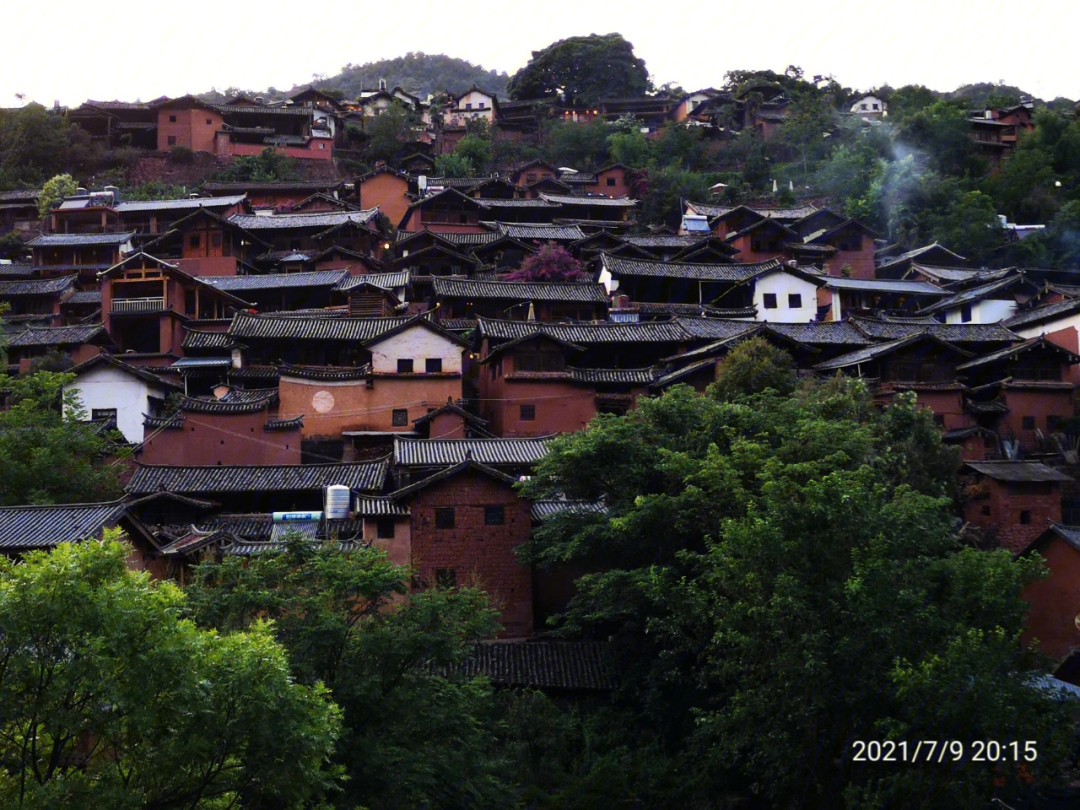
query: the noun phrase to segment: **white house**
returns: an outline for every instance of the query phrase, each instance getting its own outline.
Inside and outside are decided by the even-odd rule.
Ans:
[[[377,374],[418,373],[439,373],[462,374],[464,345],[460,338],[436,326],[426,319],[419,318],[372,341],[366,346],[371,353],[372,361],[372,371]]]
[[[878,118],[887,115],[887,103],[879,97],[872,95],[866,95],[853,103],[850,108],[851,113],[861,118]]]
[[[483,118],[490,123],[494,123],[495,107],[497,103],[496,96],[474,86],[455,98],[452,115],[459,119],[468,120]]]
[[[753,280],[753,303],[757,311],[756,320],[774,323],[806,323],[816,320],[818,304],[816,291],[824,284],[824,280],[802,270],[786,266],[779,266],[762,273]]]
[[[164,412],[166,398],[172,393],[182,393],[180,385],[162,379],[150,372],[127,364],[108,354],[100,354],[70,370],[76,375],[75,381],[64,387],[64,393],[75,391],[87,417],[95,420],[113,418],[127,442],[138,443],[144,441],[144,415],[159,416]]]

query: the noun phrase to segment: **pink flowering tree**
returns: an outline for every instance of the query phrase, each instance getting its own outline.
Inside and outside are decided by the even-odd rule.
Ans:
[[[576,259],[561,246],[549,241],[538,252],[526,258],[518,269],[505,277],[508,281],[531,282],[569,282],[586,281],[588,277],[583,263]]]

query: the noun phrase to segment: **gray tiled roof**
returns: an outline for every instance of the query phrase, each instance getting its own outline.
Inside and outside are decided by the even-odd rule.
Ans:
[[[389,467],[388,460],[370,462],[300,465],[230,466],[137,466],[126,489],[131,494],[145,494],[161,491],[182,493],[247,492],[286,492],[302,490],[319,490],[330,485],[342,485],[358,490],[378,493],[383,487]]]
[[[700,318],[678,317],[675,322],[687,335],[685,339],[703,339],[714,340],[725,339],[753,331],[758,325],[752,322],[711,318]]]
[[[843,290],[849,290],[946,296],[948,292],[929,282],[921,281],[902,281],[883,279],[862,279],[822,276],[826,287]]]
[[[965,257],[958,255],[936,242],[911,250],[897,256],[888,259],[879,266],[882,267],[887,267],[909,261],[936,250],[940,250],[961,261],[966,261]]]
[[[817,212],[819,209],[813,206],[808,205],[799,207],[785,208],[746,206],[750,210],[764,217],[772,219],[797,220]],[[721,216],[741,206],[721,205],[691,202],[686,203],[700,214],[708,216]]]
[[[993,299],[996,293],[1010,299],[1013,297],[1005,292],[1020,282],[1020,277],[1014,275],[985,284],[970,288],[954,295],[940,300],[920,310],[920,314],[927,314],[947,310],[961,305],[965,303],[989,299]]]
[[[452,440],[433,439],[427,440],[395,437],[393,458],[395,464],[407,467],[451,466],[464,462],[468,453],[472,461],[489,466],[514,465],[531,465],[546,455],[551,437],[528,439],[474,439]]]
[[[477,644],[470,655],[456,671],[467,677],[485,676],[493,685],[531,688],[599,691],[610,691],[616,687],[615,673],[605,658],[605,646],[600,642],[572,641]]]
[[[912,270],[917,271],[946,283],[951,283],[978,280],[991,281],[1016,271],[1014,268],[1005,268],[998,270],[974,269],[928,265],[913,263]]]
[[[12,297],[26,295],[45,295],[62,293],[73,286],[77,277],[73,275],[46,279],[33,279],[0,281],[0,297]]]
[[[1071,477],[1041,463],[1029,461],[967,461],[966,466],[995,480],[1009,482],[1069,482],[1074,481]]]
[[[280,289],[291,289],[313,287],[332,287],[343,281],[348,274],[348,270],[329,270],[322,271],[276,274],[232,276],[209,276],[202,278],[206,283],[216,288],[231,292],[253,290]]]
[[[601,259],[603,267],[615,278],[626,277],[657,277],[707,281],[740,282],[751,278],[767,270],[780,267],[781,263],[775,259],[757,263],[691,263],[625,258],[604,253]]]
[[[9,263],[0,263],[0,278],[6,279],[25,278],[32,277],[34,272],[33,267],[30,263],[18,262],[13,262]]]
[[[1010,329],[1022,328],[1061,317],[1065,317],[1080,312],[1080,298],[1071,298],[1054,303],[1021,311],[1001,323],[1003,326]]]
[[[557,301],[606,303],[607,295],[603,285],[590,283],[552,283],[530,282],[480,281],[450,277],[433,277],[433,288],[435,295],[441,297],[512,300]]]
[[[686,234],[684,235],[660,235],[638,236],[627,236],[621,237],[624,242],[637,247],[648,248],[684,248],[696,245],[708,239],[708,235],[696,234]]]
[[[950,343],[991,342],[1018,342],[1020,338],[1000,324],[938,324],[930,325],[892,321],[882,321],[865,318],[856,318],[849,322],[857,327],[859,331],[876,340],[893,340],[909,336],[916,333],[926,331],[935,336]]]
[[[919,340],[921,335],[913,335],[909,337],[885,343],[878,343],[849,352],[827,361],[817,364],[813,368],[817,370],[830,370],[844,368],[873,360],[881,356],[888,355],[901,347]]]
[[[584,345],[632,342],[682,342],[695,337],[691,332],[683,328],[680,321],[664,321],[637,323],[603,323],[559,324],[522,321],[508,321],[477,318],[477,324],[480,335],[498,340],[514,340],[538,334],[546,334],[564,342]],[[748,324],[740,323],[740,328],[746,328]]]
[[[230,349],[234,342],[227,332],[212,332],[188,329],[181,344],[183,349]]]
[[[87,291],[77,291],[64,300],[64,305],[80,305],[95,304],[100,306],[102,303],[102,294],[100,290],[91,290]]]
[[[603,384],[607,383],[616,384],[647,385],[651,383],[659,376],[653,368],[627,369],[591,369],[568,367],[572,381],[596,384]]]
[[[180,402],[180,409],[185,412],[220,414],[241,414],[256,413],[269,407],[277,398],[276,389],[268,394],[264,393],[257,399],[233,401],[200,399],[184,396]]]
[[[508,199],[483,198],[475,200],[488,210],[503,208],[533,208],[554,209],[562,207],[559,204],[542,198],[516,199]]]
[[[227,182],[209,181],[200,186],[205,191],[231,192],[240,193],[255,191],[271,191],[292,190],[309,192],[322,191],[333,189],[340,185],[340,181],[231,181]]]
[[[120,214],[156,211],[183,210],[202,208],[224,208],[239,204],[246,199],[246,194],[229,196],[189,198],[167,200],[127,201],[119,203],[115,208]]]
[[[27,247],[56,247],[79,246],[112,245],[119,246],[129,241],[134,236],[134,232],[126,233],[82,234],[52,234],[39,236],[29,242]]]
[[[365,497],[359,496],[354,499],[355,514],[368,517],[391,516],[410,516],[410,509],[408,504],[402,503],[383,497]]]
[[[364,284],[369,284],[389,290],[409,286],[409,270],[395,272],[363,274],[364,275],[349,275],[341,280],[336,289],[340,291],[345,292]]]
[[[37,506],[14,506],[0,508],[0,548],[11,549],[20,549],[50,547],[62,542],[73,542],[98,536],[104,527],[112,527],[126,512],[126,507],[121,501],[102,503]]]
[[[537,500],[531,504],[531,517],[535,520],[543,520],[555,515],[567,512],[586,514],[604,514],[607,510],[601,502],[557,500]]]
[[[1074,362],[1078,359],[1074,353],[1040,336],[1023,342],[1002,348],[964,363],[957,367],[957,371],[962,371],[989,365],[1001,360],[1012,358],[1030,350],[1041,347],[1046,351],[1059,355],[1062,362]]]
[[[870,342],[862,333],[849,322],[845,321],[835,322],[785,323],[767,323],[768,328],[775,333],[802,343],[813,344],[830,344],[865,345]]]
[[[546,201],[564,205],[576,206],[587,205],[609,207],[628,208],[636,205],[638,201],[624,197],[614,198],[591,196],[559,195],[545,193],[541,192],[540,198]]]
[[[235,315],[227,334],[234,338],[251,338],[308,340],[367,341],[405,324],[411,319],[407,317],[387,318],[338,318],[284,317],[280,315],[256,315],[240,312]]]
[[[103,325],[95,325],[30,328],[20,332],[14,332],[8,335],[8,348],[40,346],[53,346],[79,344],[85,343],[105,334]]]
[[[519,224],[498,222],[497,227],[497,233],[506,236],[517,239],[529,239],[574,241],[585,238],[586,234],[576,225],[569,225],[563,226],[547,224]]]
[[[348,223],[365,224],[371,221],[378,213],[378,209],[374,208],[360,211],[344,211],[301,214],[288,214],[261,216],[257,215],[233,215],[229,221],[249,231],[280,229],[313,228],[328,228]]]

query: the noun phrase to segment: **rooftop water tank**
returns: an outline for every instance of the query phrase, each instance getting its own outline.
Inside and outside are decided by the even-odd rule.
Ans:
[[[351,498],[351,492],[349,487],[341,485],[332,485],[325,488],[325,506],[324,510],[326,519],[345,519],[348,515]]]

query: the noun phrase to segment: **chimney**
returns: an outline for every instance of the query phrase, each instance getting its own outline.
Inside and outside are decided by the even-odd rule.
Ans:
[[[628,308],[630,303],[630,299],[628,295],[624,294],[620,294],[615,296],[614,297],[614,308],[621,309]]]
[[[255,96],[255,100],[256,104],[262,106],[264,103],[264,97],[262,96]]]

